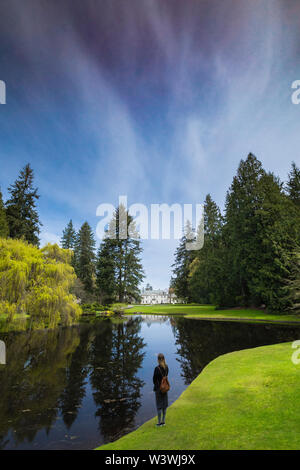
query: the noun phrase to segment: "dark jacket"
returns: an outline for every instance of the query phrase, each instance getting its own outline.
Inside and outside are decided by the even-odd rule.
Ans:
[[[154,370],[153,379],[154,388],[153,389],[154,391],[158,391],[160,390],[160,386],[162,379],[163,376],[168,376],[169,370],[168,366],[167,365],[165,370],[163,367],[157,366],[156,366]]]

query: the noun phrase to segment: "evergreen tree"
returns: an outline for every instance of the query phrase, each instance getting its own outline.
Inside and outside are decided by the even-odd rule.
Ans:
[[[227,194],[224,221],[218,208],[209,195],[206,198],[204,224],[205,232],[204,247],[189,260],[183,239],[176,253],[173,286],[177,295],[193,301],[214,303],[220,306],[257,306],[265,305],[269,311],[283,313],[293,305],[295,309],[299,308],[299,266],[298,261],[300,234],[299,191],[299,171],[293,163],[286,190],[278,178],[271,173],[266,173],[261,163],[253,154],[249,154],[246,160],[241,160],[237,173]]]
[[[100,298],[100,301],[103,305],[112,303],[116,299],[117,289],[116,277],[115,254],[115,245],[110,239],[106,239],[102,241],[97,254],[96,270],[96,274],[97,292]]]
[[[204,205],[204,244],[202,249],[197,251],[194,259],[190,264],[188,282],[191,300],[202,303],[212,303],[216,302],[220,282],[222,282],[221,274],[221,258],[220,254],[221,244],[222,218],[220,210],[216,203],[212,199],[209,193],[206,197]]]
[[[190,265],[195,257],[195,251],[189,250],[187,248],[187,243],[195,240],[195,235],[190,221],[187,221],[186,225],[184,229],[184,234],[180,241],[179,245],[175,252],[175,260],[172,266],[173,268],[173,274],[170,287],[173,288],[175,293],[177,297],[183,300],[188,301],[190,300],[190,295],[188,282],[188,278]]]
[[[105,237],[98,252],[97,273],[97,284],[100,295],[104,298],[112,299],[113,295],[117,301],[121,302],[135,300],[139,300],[139,285],[144,277],[140,256],[142,252],[142,248],[133,219],[123,205],[120,205],[115,212],[114,216],[110,223]]]
[[[288,196],[299,208],[300,206],[300,170],[293,161],[292,166],[292,168],[289,174],[289,178],[286,187]]]
[[[94,289],[95,279],[95,242],[91,227],[86,221],[81,227],[78,233],[74,249],[75,271],[78,277],[81,281],[87,293],[93,293]]]
[[[27,164],[21,172],[15,183],[8,188],[10,194],[10,198],[6,203],[6,212],[9,229],[9,234],[11,238],[22,238],[34,245],[39,245],[40,224],[38,213],[36,209],[36,202],[39,198],[37,191],[33,186],[34,173],[29,164]]]
[[[298,247],[294,253],[293,261],[292,278],[288,283],[289,296],[291,303],[291,307],[292,313],[300,313],[300,248]]]
[[[227,294],[221,301],[221,305],[230,305],[259,306],[263,304],[271,311],[285,311],[288,307],[288,300],[286,294],[285,279],[290,276],[291,266],[291,253],[295,246],[299,232],[298,224],[295,224],[297,208],[295,204],[285,195],[282,184],[277,177],[264,171],[261,164],[251,153],[245,161],[241,161],[237,174],[227,195],[225,223],[223,235],[226,252],[224,259],[225,273],[224,283],[227,287]]]
[[[255,241],[255,234],[257,229],[256,222],[254,217],[256,212],[260,207],[260,202],[258,196],[258,191],[259,181],[265,173],[261,163],[254,155],[250,153],[245,161],[241,160],[237,173],[227,194],[226,201],[226,205],[225,224],[223,232],[223,236],[227,247],[227,251],[225,271],[226,279],[224,280],[229,286],[229,297],[222,301],[228,305],[242,305],[247,306],[260,301],[251,297],[248,283],[249,275],[249,270],[255,268],[253,264],[256,254],[253,249],[253,245]]]
[[[63,249],[74,249],[76,240],[76,232],[73,226],[72,220],[70,220],[66,228],[64,229],[63,234],[61,240],[61,245]]]
[[[294,214],[294,225],[297,229],[297,245],[300,245],[300,188],[300,170],[293,161],[291,171],[289,174],[289,178],[286,187],[287,194],[289,198],[295,205],[297,209],[296,214]]]
[[[3,202],[1,190],[0,191],[0,237],[6,238],[9,234],[9,229],[7,221],[6,213]]]
[[[273,174],[269,173],[264,175],[261,179],[258,190],[258,198],[260,202],[260,207],[256,211],[254,218],[254,224],[256,231],[253,236],[252,245],[252,252],[251,256],[248,260],[249,265],[248,274],[248,284],[251,295],[267,306],[269,311],[278,312],[286,311],[289,306],[289,300],[287,296],[285,279],[291,275],[293,262],[291,253],[294,251],[299,231],[295,222],[298,209],[286,196],[283,191],[283,186],[278,179]]]

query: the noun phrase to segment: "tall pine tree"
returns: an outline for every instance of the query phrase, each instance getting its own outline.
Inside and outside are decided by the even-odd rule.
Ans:
[[[227,297],[221,300],[221,304],[229,306],[233,305],[254,306],[266,305],[269,311],[282,312],[288,308],[289,303],[286,293],[285,279],[290,276],[292,259],[290,254],[295,248],[298,229],[295,223],[297,210],[295,204],[284,194],[283,185],[272,173],[267,174],[259,161],[254,155],[249,154],[246,160],[242,160],[227,196],[225,223],[223,235],[226,252],[224,259],[225,273],[224,282],[227,287]]]
[[[288,283],[288,290],[292,313],[300,314],[300,248],[298,247],[294,253],[293,262],[292,276]]]
[[[99,297],[102,304],[109,304],[116,300],[117,294],[116,270],[115,255],[115,245],[114,241],[107,238],[108,239],[103,240],[99,248],[97,253],[96,270],[96,275],[97,293]]]
[[[289,198],[300,208],[300,170],[296,165],[294,161],[292,164],[292,168],[289,174],[289,178],[286,187]]]
[[[1,190],[0,191],[0,237],[6,238],[9,234],[9,229],[7,221],[6,213],[3,202]]]
[[[63,249],[74,249],[76,240],[76,232],[73,226],[72,220],[70,220],[66,228],[64,229],[63,234],[61,240],[61,245]]]
[[[41,222],[40,224],[38,213],[36,209],[36,203],[39,197],[37,188],[33,187],[34,174],[29,164],[27,164],[21,171],[19,176],[15,183],[8,188],[10,194],[10,198],[6,203],[6,212],[9,229],[9,234],[11,238],[22,238],[30,243],[34,245],[39,245],[39,237]]]
[[[221,273],[221,258],[220,254],[221,244],[222,218],[220,210],[216,203],[212,199],[209,193],[206,197],[204,205],[204,244],[203,248],[195,253],[195,257],[189,267],[188,283],[191,300],[202,303],[213,303],[217,301],[217,294],[220,282],[222,282]]]
[[[120,302],[139,300],[139,285],[144,278],[144,274],[140,258],[142,251],[141,243],[137,233],[133,219],[123,205],[120,205],[115,212],[114,216],[110,223],[105,237],[101,245],[98,253],[97,268],[97,281],[98,291],[103,298],[108,299],[113,298]]]
[[[180,241],[179,245],[176,249],[175,254],[175,258],[174,262],[172,266],[173,270],[173,275],[171,280],[170,287],[173,288],[176,295],[179,299],[186,301],[190,301],[190,293],[189,289],[188,278],[190,266],[196,255],[194,250],[187,250],[187,243],[196,239],[190,220],[189,222],[188,220],[184,229],[184,234]]]
[[[83,285],[86,292],[91,294],[94,292],[95,282],[95,241],[93,233],[91,228],[87,221],[81,227],[78,233],[74,249],[74,263],[75,271],[78,277],[81,281]]]
[[[257,229],[256,222],[254,217],[256,212],[260,207],[260,202],[258,196],[258,188],[260,180],[265,173],[261,163],[254,155],[250,153],[245,161],[241,160],[237,173],[227,194],[226,205],[225,224],[223,234],[225,240],[227,252],[226,263],[226,279],[223,280],[230,286],[228,298],[224,299],[224,303],[228,305],[242,305],[246,306],[260,301],[256,299],[253,299],[249,291],[249,276],[254,267],[256,253],[254,253],[255,235]]]

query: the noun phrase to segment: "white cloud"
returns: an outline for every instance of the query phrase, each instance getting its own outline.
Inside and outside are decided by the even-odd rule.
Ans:
[[[45,231],[42,231],[40,235],[40,246],[42,247],[46,245],[48,243],[55,244],[59,244],[60,242],[60,238],[57,234]]]

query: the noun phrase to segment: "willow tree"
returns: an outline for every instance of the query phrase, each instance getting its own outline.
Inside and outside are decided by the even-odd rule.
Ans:
[[[74,283],[76,278],[74,270],[70,264],[71,252],[60,248],[56,245],[49,245],[41,249],[20,240],[0,239],[0,313],[8,314],[8,321],[12,321],[15,317],[21,314],[29,314],[35,326],[42,326],[55,327],[59,323],[66,325],[73,323],[79,316],[81,311],[74,296],[70,294],[70,290]]]

